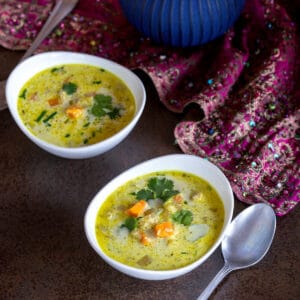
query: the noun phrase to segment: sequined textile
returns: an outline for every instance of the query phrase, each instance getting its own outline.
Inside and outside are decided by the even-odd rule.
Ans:
[[[205,157],[220,167],[227,176],[238,199],[247,203],[265,202],[271,205],[278,216],[283,216],[293,209],[300,200],[300,127],[300,87],[294,84],[299,81],[299,37],[296,26],[284,8],[275,1],[267,0],[253,0],[247,2],[244,12],[233,28],[222,37],[203,46],[186,49],[170,48],[154,44],[148,39],[142,37],[127,21],[121,12],[118,0],[81,0],[73,12],[65,18],[39,48],[37,52],[52,50],[68,50],[88,53],[111,59],[131,69],[140,68],[150,76],[164,105],[174,113],[181,113],[189,109],[191,103],[195,104],[203,111],[204,119],[180,122],[174,130],[175,139],[183,152]],[[54,0],[14,0],[6,1],[0,0],[0,45],[10,49],[26,49],[39,31],[53,6]]]

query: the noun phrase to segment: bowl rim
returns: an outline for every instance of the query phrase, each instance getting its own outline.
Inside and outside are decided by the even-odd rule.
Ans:
[[[220,168],[211,162],[201,157],[190,154],[168,154],[150,159],[137,164],[124,171],[115,177],[106,184],[97,192],[88,205],[84,217],[84,229],[86,237],[90,245],[101,258],[113,267],[122,272],[130,276],[135,277],[140,279],[161,280],[174,278],[187,273],[193,270],[207,260],[219,246],[232,219],[234,207],[234,197],[232,188],[227,178]],[[98,243],[96,245],[93,239],[96,235],[95,232],[95,228],[90,228],[91,221],[89,220],[90,214],[97,216],[97,213],[109,194],[111,194],[115,189],[110,188],[117,182],[119,182],[118,187],[123,184],[139,176],[158,171],[171,170],[170,168],[161,167],[152,169],[146,172],[140,172],[136,175],[130,175],[137,169],[147,168],[147,166],[161,161],[172,160],[176,161],[176,162],[185,160],[186,159],[195,160],[211,168],[224,182],[225,188],[228,193],[230,207],[226,210],[222,195],[217,191],[223,203],[225,212],[223,228],[217,239],[205,254],[192,263],[182,267],[170,270],[151,270],[136,268],[120,262],[110,257],[103,251]],[[102,193],[107,194],[102,200],[98,200],[99,204],[95,205],[95,202],[100,198]],[[175,166],[173,170],[182,170],[180,168]],[[185,170],[183,172],[188,172],[200,177],[201,176]],[[216,189],[216,187],[210,181],[209,183]],[[96,219],[91,222],[95,225]],[[96,206],[96,214],[93,206]],[[112,190],[108,193],[106,192],[110,189]],[[204,180],[208,181],[205,177]]]
[[[5,88],[5,92],[8,108],[15,121],[24,134],[31,140],[45,149],[49,149],[49,151],[64,152],[73,155],[79,154],[86,151],[96,151],[100,146],[104,148],[108,147],[117,139],[121,139],[126,132],[131,130],[140,118],[146,103],[146,93],[144,85],[141,80],[133,71],[122,65],[114,61],[108,59],[85,53],[68,51],[49,51],[34,55],[20,62],[13,70],[8,77]],[[37,137],[25,126],[18,112],[17,107],[18,99],[12,99],[11,95],[14,84],[14,80],[23,69],[29,68],[34,64],[45,58],[45,59],[49,60],[45,63],[49,66],[40,68],[26,79],[22,81],[21,87],[22,86],[37,73],[52,67],[56,65],[60,65],[65,63],[57,63],[54,58],[66,56],[67,64],[75,63],[97,66],[106,65],[102,67],[115,75],[124,82],[131,92],[135,100],[136,110],[132,120],[124,127],[119,131],[106,139],[90,145],[83,145],[79,147],[65,147],[53,144]],[[141,97],[137,100],[133,90],[130,88],[125,80],[113,71],[111,69],[121,70],[129,76],[130,80],[134,80],[136,88]]]

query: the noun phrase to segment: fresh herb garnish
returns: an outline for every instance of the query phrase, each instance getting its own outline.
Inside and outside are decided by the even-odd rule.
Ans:
[[[154,192],[148,189],[143,189],[141,190],[136,193],[136,198],[139,200],[143,200],[141,199],[147,200],[156,198],[155,197],[155,196]]]
[[[91,110],[92,114],[96,116],[96,117],[100,117],[104,116],[109,112],[111,112],[113,108],[112,105],[112,97],[101,94],[97,94],[93,97],[94,103],[94,104]]]
[[[46,110],[43,110],[40,114],[35,121],[38,122],[42,119],[47,112]]]
[[[191,211],[187,210],[181,210],[176,212],[172,215],[172,219],[176,222],[184,225],[187,226],[191,224],[193,220],[193,216]]]
[[[66,91],[66,94],[70,95],[75,93],[77,90],[77,85],[75,83],[69,82],[62,85],[64,86],[62,88],[65,93]]]
[[[97,94],[93,97],[94,103],[91,109],[91,113],[95,116],[98,117],[102,117],[106,115],[108,115],[111,119],[115,119],[116,117],[120,116],[119,112],[119,108],[113,107],[112,102],[112,97],[108,95],[101,94]]]
[[[57,114],[57,112],[53,112],[53,113],[48,116],[48,117],[43,120],[44,123],[46,123],[51,119]]]
[[[129,231],[131,231],[135,229],[137,227],[138,221],[137,219],[132,217],[128,217],[125,221],[124,224],[121,225],[121,227],[125,227],[128,228]]]
[[[25,99],[26,97],[27,89],[24,89],[20,95],[19,94],[19,98],[21,98]]]
[[[116,108],[112,108],[114,109],[110,112],[108,114],[111,120],[112,119],[117,119],[115,118],[120,117],[120,109],[115,107]]]
[[[174,195],[178,194],[180,192],[176,190],[174,190],[174,182],[164,177],[163,178],[153,177],[148,180],[147,188],[141,190],[136,193],[136,198],[139,200],[143,199],[145,200],[154,199],[158,198],[164,201],[165,201]]]
[[[64,66],[60,67],[55,67],[51,69],[51,73],[55,73],[64,71]]]
[[[100,80],[95,80],[91,83],[96,84],[101,84],[102,81]]]

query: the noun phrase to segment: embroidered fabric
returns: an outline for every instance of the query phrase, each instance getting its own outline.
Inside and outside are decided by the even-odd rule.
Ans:
[[[180,122],[174,130],[174,135],[179,146],[183,152],[207,158],[220,167],[229,179],[237,198],[246,203],[266,202],[270,204],[278,216],[283,216],[293,209],[300,200],[300,106],[299,73],[299,36],[296,26],[282,5],[272,0],[258,0],[248,1],[242,15],[233,27],[224,36],[203,46],[181,49],[157,45],[139,34],[127,21],[122,12],[117,0],[81,0],[73,12],[63,20],[53,33],[46,39],[37,51],[68,50],[88,53],[111,59],[131,69],[141,68],[150,76],[158,92],[160,99],[168,109],[175,113],[181,113],[189,109],[190,104],[196,104],[198,111],[202,110],[205,117],[197,120]],[[42,26],[53,6],[55,0],[0,0],[0,45],[13,50],[27,49]]]

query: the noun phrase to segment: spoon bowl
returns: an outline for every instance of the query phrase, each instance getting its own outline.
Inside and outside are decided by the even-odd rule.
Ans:
[[[208,298],[216,287],[227,274],[234,270],[250,267],[259,262],[267,253],[272,243],[276,228],[276,217],[272,208],[266,204],[261,203],[259,204],[255,204],[242,211],[230,224],[225,233],[221,246],[222,251],[225,262],[223,267],[198,298],[198,300],[204,300]]]
[[[271,207],[265,204],[256,204],[241,212],[233,221],[229,226],[222,243],[222,251],[225,261],[236,269],[249,267],[259,262],[264,256],[268,250],[275,234],[276,222],[275,215]]]

